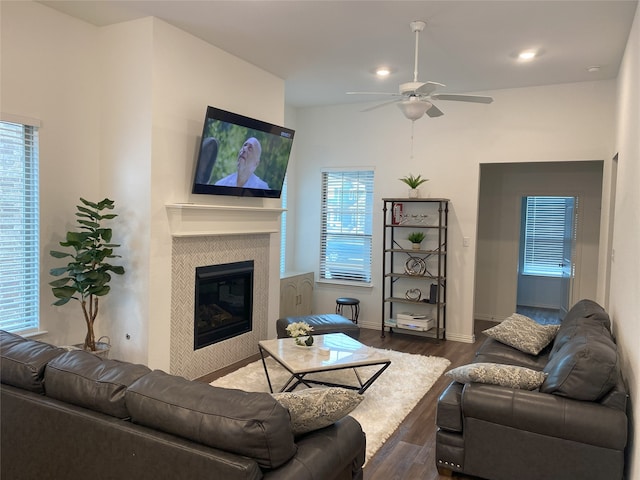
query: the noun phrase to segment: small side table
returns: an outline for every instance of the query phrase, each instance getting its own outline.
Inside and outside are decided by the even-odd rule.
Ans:
[[[347,297],[340,297],[336,299],[336,313],[342,315],[343,315],[343,306],[349,306],[351,310],[351,320],[354,324],[358,324],[359,310],[359,299]]]

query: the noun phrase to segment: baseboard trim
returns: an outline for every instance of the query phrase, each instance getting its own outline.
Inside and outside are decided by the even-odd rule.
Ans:
[[[446,334],[446,339],[452,341],[456,341],[464,343],[474,343],[475,341],[475,335],[464,335],[448,332]]]
[[[466,343],[475,343],[475,335],[464,335],[448,332],[446,334],[446,340],[456,341]],[[372,322],[359,322],[359,326],[362,328],[380,330],[380,325],[373,324]],[[406,333],[411,335],[420,336],[418,332],[403,332],[401,333]],[[422,335],[429,338],[433,338],[428,335]]]
[[[479,313],[474,313],[474,319],[480,320],[484,320],[498,323],[509,317],[513,312],[512,312],[508,314],[501,314]]]

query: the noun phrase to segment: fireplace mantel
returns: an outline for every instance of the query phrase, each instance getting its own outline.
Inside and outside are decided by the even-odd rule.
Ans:
[[[187,203],[166,204],[171,235],[175,237],[204,236],[274,233],[279,231],[280,223],[280,217],[284,209],[280,208],[211,205]]]

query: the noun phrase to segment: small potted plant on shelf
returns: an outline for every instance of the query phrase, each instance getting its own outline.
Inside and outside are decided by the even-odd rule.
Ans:
[[[108,294],[110,290],[111,273],[121,275],[125,273],[124,267],[110,264],[107,259],[120,257],[113,254],[113,249],[121,245],[111,243],[113,229],[104,227],[101,222],[115,218],[116,214],[102,214],[103,209],[112,210],[115,202],[106,198],[97,204],[80,198],[83,205],[77,205],[78,231],[69,231],[66,235],[66,241],[59,242],[60,246],[73,248],[73,253],[51,250],[50,254],[55,258],[69,258],[66,266],[50,269],[50,275],[57,277],[64,276],[49,283],[57,300],[53,305],[61,306],[73,299],[79,302],[82,308],[87,330],[83,348],[94,352],[98,349],[95,337],[94,326],[98,314],[99,298]],[[108,350],[110,345],[99,346]]]
[[[424,239],[426,235],[422,232],[411,232],[408,236],[407,238],[412,244],[413,249],[420,249],[421,243]]]
[[[419,196],[419,192],[418,187],[430,179],[422,178],[421,174],[414,176],[411,174],[408,175],[399,179],[407,185],[409,186],[409,198],[415,198]]]

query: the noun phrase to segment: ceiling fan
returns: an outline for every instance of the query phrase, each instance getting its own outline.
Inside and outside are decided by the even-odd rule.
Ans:
[[[415,57],[413,82],[404,83],[399,86],[399,93],[377,92],[346,92],[351,95],[359,94],[364,95],[390,95],[400,98],[371,107],[362,111],[369,111],[395,102],[406,117],[414,122],[426,113],[429,117],[438,117],[443,115],[442,111],[433,104],[431,100],[447,100],[488,104],[493,102],[493,98],[488,96],[453,94],[444,94],[434,93],[437,88],[446,86],[440,83],[428,81],[424,82],[418,82],[418,59],[419,33],[424,30],[426,23],[422,21],[414,21],[409,24],[415,35]]]

